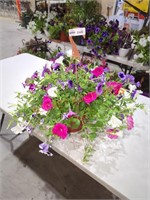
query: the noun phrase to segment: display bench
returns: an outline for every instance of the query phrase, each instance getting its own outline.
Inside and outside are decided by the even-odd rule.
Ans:
[[[128,61],[128,57],[123,57],[112,55],[106,55],[106,59],[108,64],[114,64],[120,66],[122,69],[122,65],[125,70],[126,73],[128,69],[129,74],[132,71],[130,70],[136,71],[141,70],[145,70],[143,71],[149,72],[148,69],[149,71],[149,66],[144,66],[143,64],[139,63],[138,63],[134,60],[133,59],[129,60]],[[54,49],[59,46],[59,48],[60,46],[63,52],[68,52],[66,51],[71,50],[71,44],[69,42],[53,41],[52,42],[50,45],[50,47],[54,48]],[[92,49],[85,47],[87,46],[81,46],[77,45],[77,47],[81,55],[83,54],[83,52],[89,53],[91,50]]]
[[[147,110],[147,114],[143,111],[137,111],[134,116],[135,120],[135,126],[134,130],[130,132],[128,136],[122,139],[122,147],[116,151],[110,151],[110,149],[105,149],[105,151],[97,152],[96,159],[91,159],[90,163],[82,163],[80,149],[82,149],[82,142],[78,138],[78,134],[75,134],[65,140],[59,140],[54,143],[52,148],[61,155],[71,162],[113,193],[115,195],[121,199],[142,199],[146,200],[150,199],[150,192],[149,188],[150,184],[150,177],[149,168],[150,164],[149,155],[150,151],[149,144],[150,144],[149,129],[150,102],[149,98],[140,95],[137,101],[145,104],[145,109]],[[36,70],[42,69],[45,64],[50,64],[50,62],[26,53],[5,59],[0,61],[0,78],[1,82],[0,87],[0,110],[5,113],[10,115],[14,108],[9,106],[16,103],[15,92],[22,92],[22,83],[26,78],[31,76]],[[44,141],[44,134],[37,130],[34,133],[35,137],[39,138],[42,141]],[[106,152],[108,150],[107,156],[102,152]],[[52,158],[47,157],[48,160]]]

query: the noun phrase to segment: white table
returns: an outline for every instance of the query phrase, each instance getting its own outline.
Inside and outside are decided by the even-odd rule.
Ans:
[[[109,190],[114,194],[122,199],[141,200],[146,200],[150,199],[150,161],[149,157],[150,149],[150,138],[148,134],[149,126],[150,99],[141,95],[138,99],[139,102],[145,103],[148,111],[148,116],[142,111],[137,111],[134,116],[135,120],[135,126],[134,130],[129,133],[122,141],[123,146],[120,150],[110,153],[109,158],[103,156],[103,152],[96,152],[96,153],[89,163],[85,164],[82,163],[80,150],[82,150],[82,143],[77,134],[62,141],[60,140],[54,143],[53,149],[78,167],[98,182]],[[28,54],[23,54],[6,59],[0,61],[0,92],[0,108],[7,113],[11,113],[12,109],[9,105],[9,103],[15,103],[15,91],[21,91],[22,89],[21,83],[29,76],[33,74],[35,70],[39,70],[44,66],[47,61]],[[41,140],[44,140],[43,134],[37,131],[34,135]]]

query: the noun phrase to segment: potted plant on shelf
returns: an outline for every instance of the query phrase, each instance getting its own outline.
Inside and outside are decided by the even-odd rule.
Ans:
[[[32,21],[30,21],[27,27],[30,31],[31,29],[32,34],[35,35],[42,33],[44,33],[44,31],[46,24],[47,14],[45,10],[43,13],[39,11],[36,11],[33,16],[33,17]]]
[[[100,19],[105,18],[100,14],[99,7],[100,7],[98,2],[94,0],[89,0],[87,1],[69,1],[67,4],[68,14],[68,18],[74,22],[74,26],[70,27],[72,28],[79,27],[85,27],[85,28],[92,23],[97,23]],[[84,46],[86,45],[86,40],[81,36],[76,36],[78,37],[73,37],[73,38],[77,45],[81,45]],[[87,34],[87,29],[86,32]],[[86,37],[88,37],[87,35]]]
[[[41,131],[41,135],[44,143],[40,145],[41,151],[42,152],[50,156],[49,148],[55,141],[60,139],[65,140],[72,136],[72,129],[74,128],[81,141],[84,141],[85,147],[85,151],[82,160],[87,161],[92,154],[94,147],[94,140],[97,138],[105,140],[105,138],[109,138],[111,140],[123,137],[123,130],[126,129],[130,130],[133,128],[134,124],[133,114],[136,109],[143,108],[143,105],[135,103],[138,93],[137,87],[140,85],[134,81],[134,76],[120,72],[118,74],[114,72],[110,72],[106,65],[98,66],[92,63],[84,64],[75,59],[66,57],[64,61],[61,63],[63,57],[56,57],[59,59],[49,65],[45,65],[42,71],[36,71],[27,78],[23,84],[26,92],[22,93],[18,92],[17,97],[17,105],[15,106],[15,110],[13,114],[14,119],[18,124],[18,126],[24,122],[23,129],[26,129],[30,134],[36,128]],[[43,146],[47,147],[45,152]],[[60,52],[58,56],[62,55]]]
[[[34,37],[34,39],[30,39],[32,40],[26,42],[23,40],[22,39],[23,47],[18,50],[17,54],[25,53],[29,53],[36,56],[49,60],[53,59],[54,57],[55,59],[56,54],[60,52],[60,47],[59,47],[54,50],[51,47],[50,49],[50,45],[51,41],[47,40],[43,41],[42,39],[37,39],[39,38]]]
[[[150,59],[149,52],[150,48],[149,50],[150,46],[150,38],[149,34],[135,35],[137,34],[133,35],[133,40],[134,54],[133,58],[139,63],[141,63],[145,65],[149,65]]]
[[[131,33],[127,32],[124,28],[123,30],[118,31],[119,35],[120,45],[119,52],[119,56],[122,57],[126,57],[131,49],[132,40],[131,39]]]

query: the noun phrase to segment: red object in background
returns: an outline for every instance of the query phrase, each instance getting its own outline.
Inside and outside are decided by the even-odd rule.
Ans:
[[[21,19],[21,5],[20,0],[16,0],[16,4],[18,13],[19,19]]]

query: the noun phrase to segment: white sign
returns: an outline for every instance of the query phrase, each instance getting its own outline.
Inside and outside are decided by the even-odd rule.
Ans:
[[[73,29],[69,29],[69,36],[79,36],[87,34],[86,33],[85,28],[75,28]]]
[[[53,4],[60,3],[66,3],[66,0],[47,0],[47,3]]]

